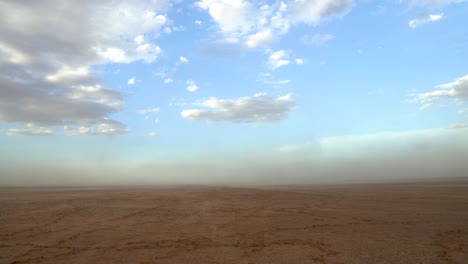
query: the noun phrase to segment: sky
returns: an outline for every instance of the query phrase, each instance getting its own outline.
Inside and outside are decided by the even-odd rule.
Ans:
[[[44,185],[143,184],[261,184],[349,182],[468,176],[468,27],[468,0],[286,0],[282,1],[220,0],[181,1],[177,0],[107,0],[97,1],[23,0],[0,0],[0,186]]]

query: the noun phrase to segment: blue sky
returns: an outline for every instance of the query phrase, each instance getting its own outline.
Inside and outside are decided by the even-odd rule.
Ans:
[[[1,1],[0,6],[0,145],[1,163],[29,168],[60,167],[59,171],[72,171],[81,166],[110,175],[109,168],[121,166],[145,171],[155,183],[160,179],[142,167],[169,162],[162,167],[209,164],[222,168],[230,161],[229,169],[241,169],[244,159],[261,164],[275,159],[289,175],[294,173],[297,160],[323,160],[325,156],[340,165],[344,156],[359,159],[364,163],[374,162],[375,153],[383,157],[412,153],[418,156],[429,148],[432,160],[450,154],[458,157],[468,143],[468,66],[467,1],[453,0],[371,1],[331,0],[250,1],[246,0],[152,1],[44,1]],[[12,184],[39,183],[54,183],[53,179],[27,176],[10,167],[4,182]],[[171,169],[164,171],[174,179],[185,178]],[[217,182],[217,174],[210,170],[211,176],[203,182]],[[452,173],[458,176],[462,165],[457,163]],[[333,174],[328,167],[318,171]],[[102,176],[111,182],[111,176]]]

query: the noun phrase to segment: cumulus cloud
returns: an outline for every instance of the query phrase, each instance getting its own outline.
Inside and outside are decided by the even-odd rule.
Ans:
[[[322,46],[326,44],[328,42],[335,38],[334,35],[330,34],[316,34],[314,35],[306,35],[301,38],[302,42],[306,44],[309,44],[317,46]]]
[[[212,97],[201,102],[198,105],[209,109],[189,109],[181,111],[181,116],[188,119],[210,121],[208,122],[228,121],[236,123],[265,123],[279,121],[285,119],[291,111],[295,108],[296,104],[290,94],[278,97],[271,97],[264,94],[259,94],[249,97],[243,97],[232,99],[221,99],[214,97]]]
[[[84,85],[77,85],[72,87],[72,89],[68,89],[64,95],[70,99],[77,100],[93,102],[106,105],[117,110],[122,108],[122,96],[117,91],[110,89],[104,88],[99,84],[95,84],[97,85],[92,85],[88,86]]]
[[[305,60],[301,58],[297,58],[296,60],[295,58],[295,63],[299,65],[301,65],[305,63]]]
[[[411,102],[420,104],[422,109],[426,109],[431,107],[436,106],[436,102],[443,99],[451,99],[460,104],[465,104],[468,100],[468,75],[464,75],[466,76],[461,77],[450,83],[439,85],[435,87],[435,91],[425,93],[415,94],[410,94],[411,98]]]
[[[134,85],[135,83],[135,78],[134,77],[130,78],[127,82],[127,85]]]
[[[196,1],[196,5],[202,9],[208,11],[212,18],[218,25],[222,32],[231,33],[243,32],[245,33],[250,31],[252,15],[255,10],[253,5],[249,1],[239,0],[202,0],[197,2]]]
[[[266,45],[273,41],[273,36],[270,29],[266,29],[266,30],[259,32],[253,34],[246,37],[245,45],[250,48],[253,48]]]
[[[189,61],[186,57],[180,56],[179,58],[179,62],[184,63],[188,63]]]
[[[15,123],[34,123],[43,126],[53,126],[71,124],[77,124],[98,123],[107,118],[112,114],[122,109],[122,95],[114,90],[103,87],[97,84],[93,86],[76,85],[70,86],[52,84],[37,80],[31,80],[31,82],[19,82],[12,80],[0,75],[0,84],[3,86],[0,90],[0,121]]]
[[[87,67],[69,68],[71,67],[64,66],[64,67],[60,69],[56,72],[51,74],[46,75],[45,78],[48,82],[57,83],[73,83],[86,81],[89,77],[89,71]]]
[[[61,126],[76,127],[101,127],[95,133],[109,134],[106,125],[110,122],[122,131],[123,124],[111,119],[111,115],[123,109],[122,95],[115,90],[102,86],[100,78],[90,70],[92,65],[111,63],[130,63],[136,61],[153,62],[162,50],[154,43],[155,37],[167,21],[167,17],[162,13],[165,9],[166,1],[137,1],[133,2],[105,0],[101,1],[70,1],[46,0],[44,1],[2,1],[0,12],[0,80],[0,121],[21,124],[33,123],[45,127]]]
[[[293,0],[269,4],[258,2],[243,0],[201,0],[195,3],[200,8],[207,11],[217,26],[220,34],[224,37],[225,41],[232,43],[240,43],[249,48],[254,48],[267,45],[274,40],[287,33],[291,27],[297,24],[305,24],[313,26],[320,24],[323,21],[344,16],[350,11],[353,5],[353,0],[327,0],[315,1]]]
[[[280,51],[273,52],[270,54],[267,63],[267,65],[273,70],[283,66],[290,64],[289,56],[288,52],[287,52],[283,50],[278,50]]]
[[[431,22],[435,22],[440,20],[443,18],[443,14],[422,14],[409,21],[408,26],[413,29],[417,28],[427,23]]]
[[[190,92],[194,92],[198,90],[198,88],[199,88],[195,82],[196,81],[191,80],[187,80],[186,83],[187,85],[186,90]]]
[[[321,21],[332,18],[341,17],[348,13],[351,9],[353,5],[353,0],[335,0],[313,1],[295,0],[290,3],[291,12],[293,21],[305,23],[311,25],[318,25]]]

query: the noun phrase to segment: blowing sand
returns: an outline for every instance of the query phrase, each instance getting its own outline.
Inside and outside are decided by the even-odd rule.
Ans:
[[[452,183],[356,185],[302,186],[250,188],[192,187],[142,188],[94,188],[0,189],[0,263],[237,263],[468,263],[468,182]]]

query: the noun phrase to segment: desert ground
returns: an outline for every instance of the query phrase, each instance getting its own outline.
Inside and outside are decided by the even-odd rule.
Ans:
[[[0,188],[0,263],[16,264],[31,263],[268,263],[468,263],[468,181],[450,182],[387,184],[311,185],[249,187],[203,187],[197,186],[61,188]]]

